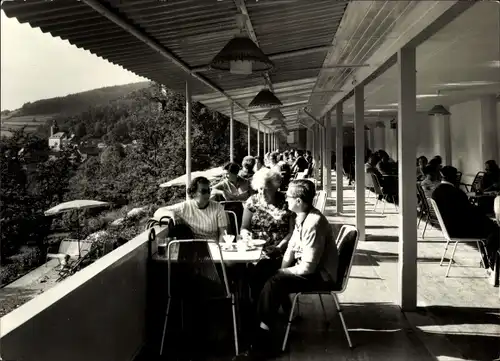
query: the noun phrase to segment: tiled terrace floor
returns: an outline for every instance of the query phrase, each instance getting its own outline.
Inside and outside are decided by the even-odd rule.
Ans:
[[[326,323],[317,296],[302,296],[300,310],[303,319],[293,325],[289,340],[289,350],[276,360],[282,361],[325,360],[365,361],[376,360],[414,361],[438,360],[442,361],[463,360],[491,361],[500,356],[500,303],[497,289],[488,283],[484,269],[479,268],[479,256],[476,250],[467,246],[459,246],[455,257],[457,265],[452,266],[449,279],[444,278],[446,268],[438,264],[444,245],[444,241],[439,230],[427,228],[426,239],[418,239],[418,312],[402,313],[395,303],[397,297],[398,217],[392,204],[388,204],[384,215],[371,211],[374,200],[367,200],[367,241],[359,243],[347,291],[339,297],[355,349],[349,349],[333,304],[327,297],[323,296],[330,323]],[[336,228],[343,224],[354,224],[354,190],[346,185],[344,193],[344,213],[340,215],[335,214],[335,199],[329,199],[324,213]],[[217,357],[212,360],[231,359],[230,355],[226,358]],[[420,237],[423,224],[419,232]]]

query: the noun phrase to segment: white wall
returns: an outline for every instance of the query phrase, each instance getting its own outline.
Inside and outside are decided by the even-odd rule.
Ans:
[[[498,137],[500,119],[499,118],[499,107],[493,95],[491,95],[454,105],[450,109],[452,114],[450,120],[452,152],[452,164],[462,172],[464,181],[471,181],[477,172],[483,170],[485,160],[494,159],[498,162],[500,158],[498,143],[499,135]]]

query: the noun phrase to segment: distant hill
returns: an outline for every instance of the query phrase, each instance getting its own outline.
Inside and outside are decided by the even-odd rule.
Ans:
[[[140,82],[122,85],[106,87],[60,97],[38,100],[39,101],[25,103],[21,108],[13,111],[2,111],[1,116],[1,134],[9,137],[8,129],[17,129],[25,125],[26,132],[33,132],[41,125],[47,124],[47,121],[56,118],[63,116],[72,116],[80,114],[87,111],[92,108],[100,106],[105,106],[111,103],[128,96],[130,94],[146,88],[150,85],[150,82]]]

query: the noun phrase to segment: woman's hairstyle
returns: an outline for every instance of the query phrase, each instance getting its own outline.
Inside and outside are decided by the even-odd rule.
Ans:
[[[245,156],[243,159],[242,163],[242,167],[245,169],[249,170],[253,170],[252,169],[255,164],[255,158],[251,156]]]
[[[188,196],[192,199],[195,195],[198,189],[198,185],[201,184],[210,185],[210,181],[207,178],[203,177],[195,177],[191,182],[187,190]]]
[[[278,162],[278,153],[276,152],[272,152],[269,156],[269,161],[271,161],[275,163]]]
[[[256,163],[258,160],[262,166],[263,164],[264,166],[264,158],[262,156],[258,156],[256,157],[255,158]]]
[[[265,187],[266,185],[270,183],[277,189],[281,186],[282,177],[280,173],[276,170],[267,168],[262,168],[257,171],[254,175],[252,179],[252,184],[251,185],[254,190]]]
[[[226,171],[227,171],[232,174],[236,174],[237,175],[240,170],[240,166],[236,163],[227,163],[224,167],[223,169]]]
[[[426,164],[428,164],[428,160],[426,156],[421,156],[417,158],[417,162],[421,161],[425,163]]]
[[[290,192],[292,196],[300,199],[308,205],[312,205],[316,194],[315,186],[313,182],[309,180],[303,179],[295,180],[289,183],[288,192]]]

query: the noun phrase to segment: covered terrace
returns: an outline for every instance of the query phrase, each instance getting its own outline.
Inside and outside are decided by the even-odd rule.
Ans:
[[[415,178],[415,161],[417,154],[439,152],[445,157],[460,157],[460,142],[452,143],[445,128],[438,133],[425,133],[418,120],[428,117],[419,113],[435,104],[426,97],[438,83],[460,82],[462,78],[498,79],[498,68],[471,75],[476,61],[499,61],[498,43],[500,6],[497,1],[338,1],[250,0],[108,1],[86,0],[76,2],[15,1],[1,3],[6,15],[68,41],[129,70],[186,95],[186,182],[190,180],[191,168],[190,161],[191,101],[196,100],[239,121],[247,124],[249,133],[258,131],[258,154],[276,148],[277,140],[290,133],[288,142],[307,132],[307,143],[322,171],[321,186],[335,202],[337,216],[346,211],[352,196],[355,224],[360,232],[361,247],[366,244],[370,214],[366,210],[364,175],[365,123],[389,123],[397,112],[397,131],[388,126],[367,131],[371,148],[390,148],[399,165],[400,211],[391,227],[397,229],[397,267],[393,268],[391,292],[387,293],[384,285],[368,281],[371,275],[357,275],[362,281],[343,298],[359,314],[367,304],[388,303],[385,314],[376,307],[370,312],[389,322],[364,327],[365,313],[352,328],[381,329],[383,337],[375,343],[371,332],[355,341],[360,347],[352,351],[341,343],[339,328],[327,338],[319,339],[313,359],[332,358],[330,351],[347,359],[431,360],[452,355],[430,350],[421,339],[416,340],[406,315],[416,315],[421,282],[419,278]],[[32,360],[131,360],[139,354],[154,331],[149,323],[151,292],[149,283],[148,244],[146,233],[134,239],[1,319],[2,355],[5,359]],[[245,33],[275,65],[269,71],[251,71],[239,68],[240,74],[215,68],[212,60],[233,36],[241,32]],[[491,87],[489,91],[459,95],[447,94],[442,103],[451,108],[450,130],[456,125],[464,135],[469,123],[456,121],[470,106],[458,104],[481,94],[477,109],[483,121],[474,144],[478,148],[491,126],[492,110]],[[335,149],[337,166],[341,166],[345,125],[354,124],[354,145],[356,149],[356,175],[354,192],[344,194],[343,177],[332,177],[330,154]],[[280,102],[284,125],[275,125],[275,119],[264,119],[271,104],[251,104],[263,88],[273,91]],[[292,345],[284,359],[304,359],[313,341]],[[472,50],[462,50],[462,62],[456,54],[432,58],[466,41],[477,46]],[[498,148],[497,142],[492,148],[480,147],[481,154]],[[238,24],[234,17],[238,14],[246,16]],[[469,37],[462,29],[477,29]],[[430,130],[439,127],[426,118]],[[466,355],[458,353],[452,357],[468,360]],[[381,107],[391,103],[391,113]],[[227,159],[233,159],[233,146]],[[395,347],[380,347],[384,342]],[[448,67],[451,58],[456,67]],[[313,324],[307,331],[318,330]]]

